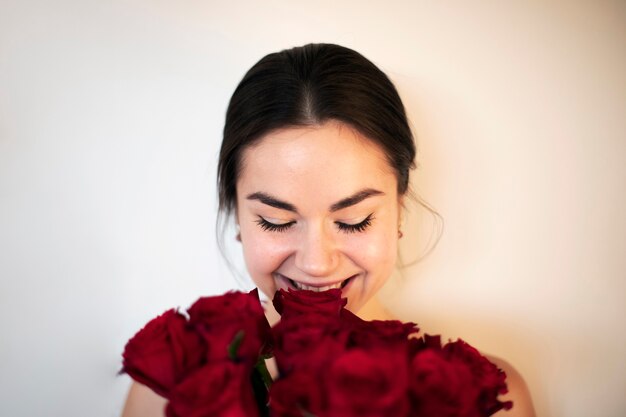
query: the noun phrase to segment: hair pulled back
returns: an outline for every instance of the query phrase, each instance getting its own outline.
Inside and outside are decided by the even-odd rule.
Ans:
[[[328,121],[338,121],[349,125],[381,148],[396,174],[399,194],[404,195],[408,189],[410,169],[414,168],[416,148],[401,100],[394,86],[387,76],[370,61],[356,51],[335,44],[310,44],[286,50],[265,56],[248,71],[232,95],[227,111],[218,165],[218,188],[220,213],[228,215],[236,208],[236,185],[239,173],[242,152],[271,131],[282,128],[320,125]]]

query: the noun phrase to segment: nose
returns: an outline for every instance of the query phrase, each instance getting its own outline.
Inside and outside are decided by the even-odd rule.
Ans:
[[[295,259],[295,265],[301,272],[311,277],[323,277],[331,275],[336,269],[339,263],[339,254],[336,241],[331,232],[322,225],[310,225],[307,229],[299,244]]]

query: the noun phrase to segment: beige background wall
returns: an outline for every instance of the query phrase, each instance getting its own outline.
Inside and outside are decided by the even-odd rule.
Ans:
[[[384,291],[382,300],[398,317],[419,322],[425,331],[465,339],[486,352],[506,358],[527,378],[540,417],[622,416],[626,407],[625,325],[626,215],[626,3],[619,1],[288,2],[198,1],[36,1],[0,0],[0,374],[0,416],[116,416],[119,412],[129,380],[115,376],[124,342],[148,319],[173,305],[186,306],[200,295],[219,293],[236,286],[215,245],[215,164],[227,98],[247,68],[268,52],[313,41],[337,42],[355,48],[381,66],[397,84],[418,137],[420,167],[413,186],[445,219],[445,232],[435,251],[416,265],[405,268]],[[413,207],[407,216],[402,252],[408,262],[421,254],[433,224],[425,212]],[[236,251],[230,256],[242,268]]]

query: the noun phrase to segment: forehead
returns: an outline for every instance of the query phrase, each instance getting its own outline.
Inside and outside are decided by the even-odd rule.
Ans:
[[[360,134],[354,129],[344,124],[333,122],[319,126],[288,128],[271,132],[243,152],[237,188],[239,192],[254,192],[259,190],[289,194],[298,193],[300,196],[307,191],[332,198],[344,197],[364,188],[378,189],[389,195],[395,195],[397,186],[395,172],[388,162],[384,153],[377,144]]]

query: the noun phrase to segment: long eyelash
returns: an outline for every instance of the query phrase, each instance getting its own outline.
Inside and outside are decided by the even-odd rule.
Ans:
[[[289,228],[295,223],[294,221],[283,224],[276,224],[269,222],[260,216],[259,218],[256,222],[262,229],[266,231],[281,232],[285,231]]]
[[[371,224],[373,219],[372,214],[370,214],[361,222],[357,224],[347,224],[339,222],[335,222],[340,230],[349,233],[362,232],[366,230]]]

